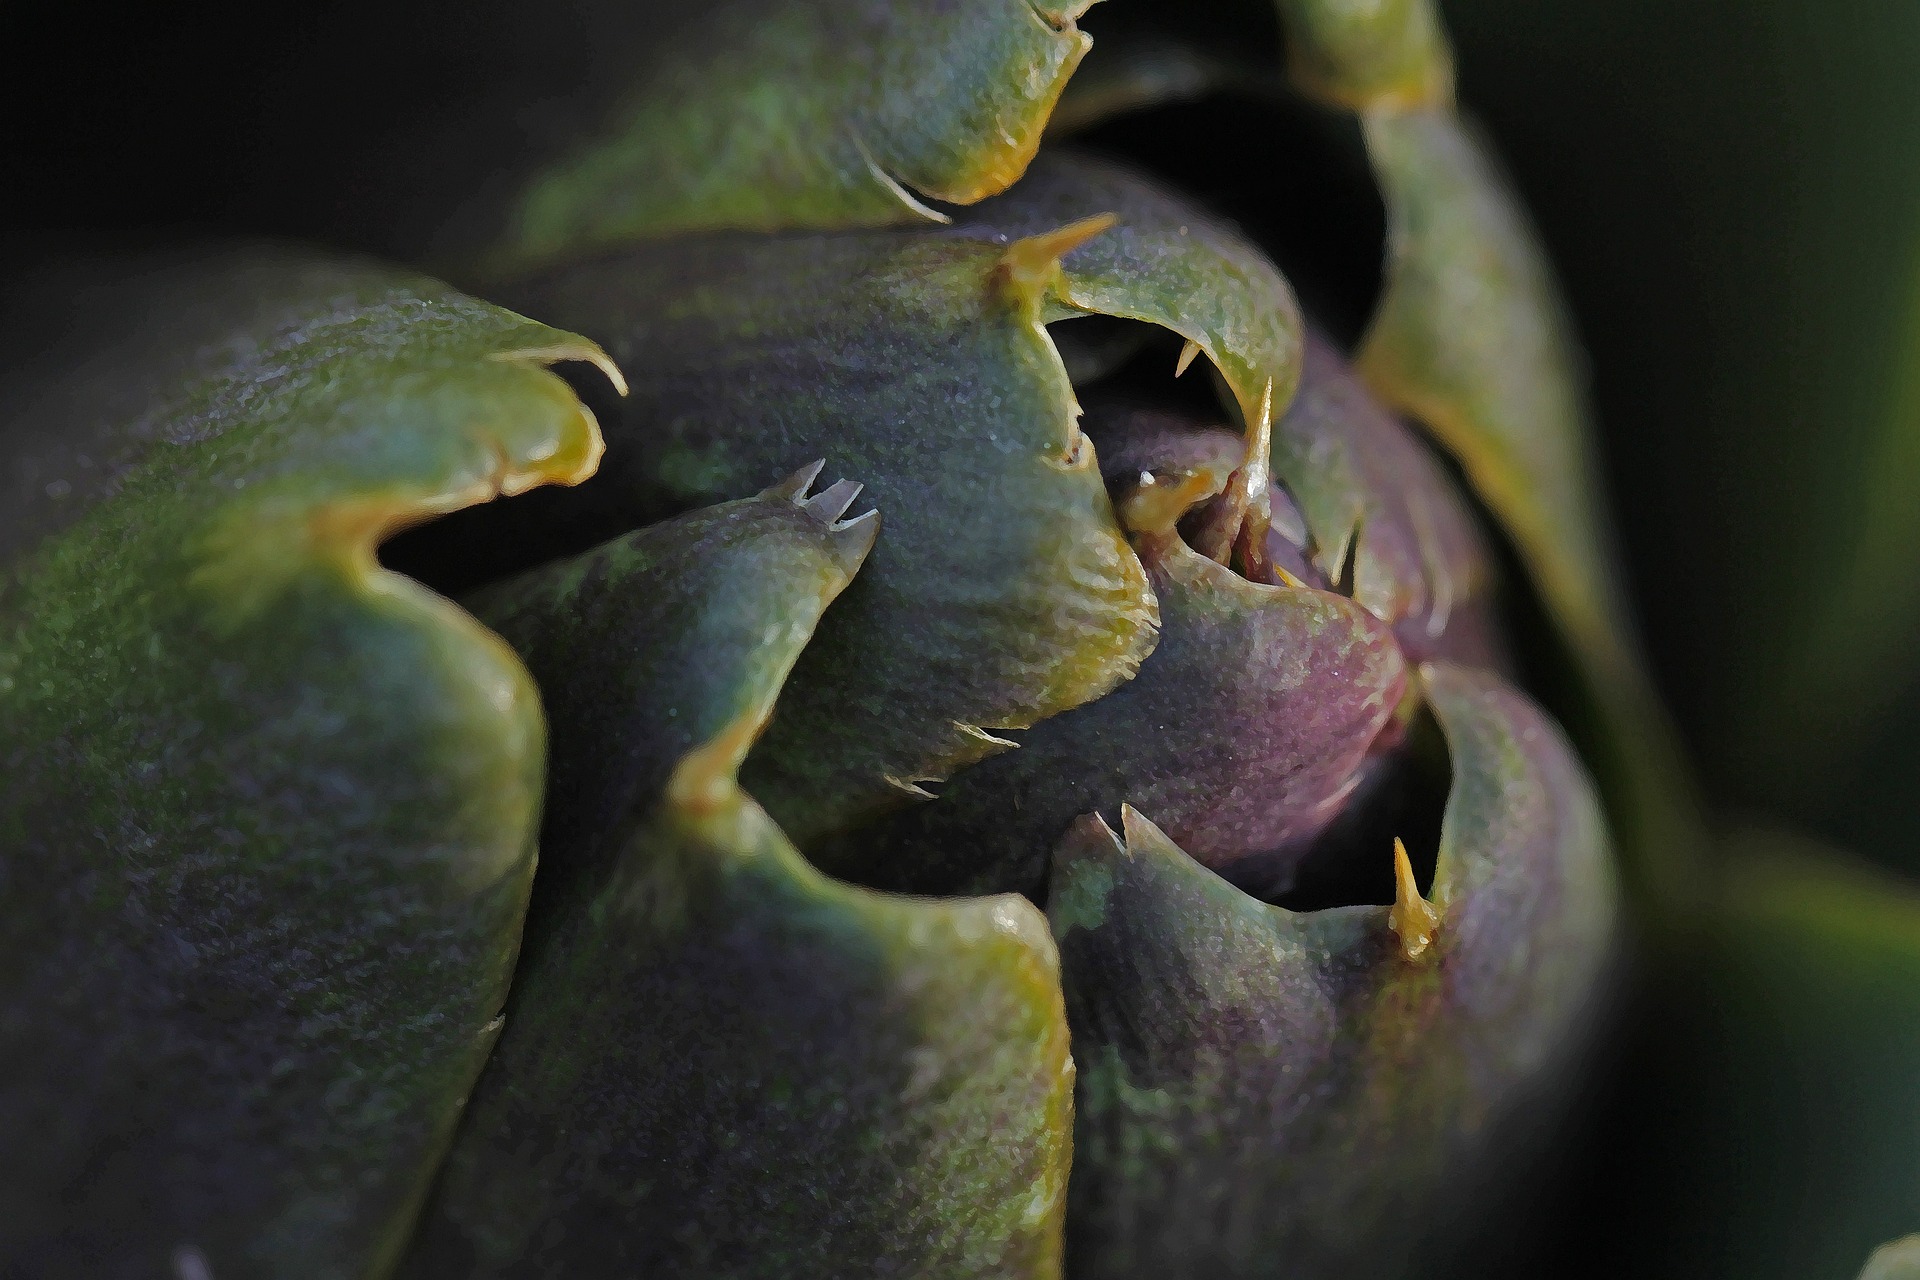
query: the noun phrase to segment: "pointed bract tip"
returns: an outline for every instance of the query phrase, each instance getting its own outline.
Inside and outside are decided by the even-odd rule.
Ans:
[[[1118,214],[1109,212],[1080,219],[1051,231],[1017,240],[1007,247],[998,264],[998,272],[1017,297],[1031,307],[1038,308],[1058,273],[1060,261],[1064,256],[1114,226],[1118,220]]]
[[[491,353],[490,359],[505,362],[528,362],[544,365],[563,362],[577,361],[589,364],[601,372],[619,395],[625,398],[629,393],[629,385],[623,372],[607,352],[597,344],[582,339],[554,345],[513,349]]]
[[[831,526],[842,517],[864,487],[863,483],[849,479],[840,479],[812,497],[803,500],[797,505],[823,523]]]
[[[825,459],[821,458],[802,467],[787,477],[763,491],[763,496],[800,503],[825,466]]]
[[[1273,381],[1270,377],[1265,384],[1260,405],[1246,436],[1246,446],[1241,471],[1250,490],[1258,488],[1260,500],[1265,501],[1265,492],[1271,466]]]
[[[920,801],[931,801],[937,798],[934,792],[928,790],[919,783],[927,780],[916,780],[903,778],[890,774],[882,774],[882,781],[899,792]]]
[[[593,355],[587,356],[587,361],[599,370],[609,381],[618,395],[624,398],[629,395],[630,387],[624,373],[613,359],[603,351],[596,347]]]
[[[830,526],[830,532],[836,544],[854,554],[856,561],[863,560],[875,543],[880,526],[880,512],[875,508]]]
[[[1393,843],[1393,851],[1396,888],[1396,900],[1389,914],[1389,926],[1398,937],[1403,955],[1410,961],[1418,960],[1427,953],[1440,926],[1441,916],[1438,910],[1421,895],[1403,840],[1395,836]]]
[[[1201,345],[1193,339],[1188,339],[1184,344],[1177,359],[1174,374],[1175,379],[1183,376],[1195,359],[1202,351]]]
[[[1186,861],[1187,855],[1156,823],[1130,804],[1122,804],[1121,815],[1125,848],[1129,857],[1137,857],[1144,853],[1164,860],[1171,859]]]
[[[954,727],[965,736],[995,747],[1006,749],[1013,749],[1019,746],[1019,742],[997,736],[981,726],[961,721],[954,721]]]
[[[1097,811],[1090,811],[1074,819],[1057,846],[1062,853],[1085,853],[1096,852],[1103,855],[1123,851],[1123,845],[1120,837]]]

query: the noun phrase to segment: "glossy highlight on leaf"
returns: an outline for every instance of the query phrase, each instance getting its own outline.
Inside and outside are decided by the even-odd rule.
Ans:
[[[1585,1016],[1611,946],[1614,901],[1605,830],[1591,787],[1565,742],[1535,705],[1491,675],[1430,663],[1422,678],[1452,750],[1455,774],[1431,897],[1440,917],[1429,946],[1410,958],[1384,907],[1345,907],[1301,914],[1259,903],[1199,866],[1138,811],[1126,810],[1124,840],[1091,815],[1076,824],[1057,852],[1050,903],[1081,1074],[1068,1250],[1078,1276],[1266,1276],[1282,1258],[1289,1276],[1394,1275],[1435,1215],[1449,1212],[1446,1191],[1465,1182]]]
[[[576,728],[594,742],[601,665],[656,700],[639,717],[657,723],[672,709],[706,727],[724,707],[740,713],[682,756],[655,797],[634,797],[626,777],[611,780],[633,807],[556,855],[574,867],[591,848],[601,855],[538,897],[503,1036],[475,1096],[404,1275],[534,1276],[623,1270],[650,1276],[928,1275],[1046,1279],[1057,1274],[1070,1137],[1072,1076],[1053,945],[1035,908],[1015,898],[940,903],[900,899],[832,882],[808,865],[735,781],[735,772],[816,619],[859,560],[874,523],[839,524],[778,491],[646,530],[652,564],[637,574],[621,571],[633,548],[597,553],[551,574],[535,598],[545,645],[562,636],[603,663],[563,662],[545,681],[559,737]],[[691,644],[639,590],[650,581],[672,612],[704,611],[695,631],[720,644]],[[760,650],[727,644],[726,635],[769,622]],[[778,573],[810,546],[814,572]],[[581,828],[563,817],[548,832]]]
[[[378,1270],[398,1249],[497,1029],[532,874],[545,733],[535,690],[507,648],[448,602],[375,565],[374,543],[398,525],[541,483],[581,480],[600,453],[595,422],[546,362],[606,359],[592,344],[399,272],[279,250],[245,249],[49,269],[5,322],[21,368],[0,418],[14,486],[0,540],[0,850],[6,850],[8,921],[0,951],[0,1143],[17,1158],[0,1177],[0,1257],[40,1274],[164,1274],[176,1249],[190,1247],[222,1277]]]

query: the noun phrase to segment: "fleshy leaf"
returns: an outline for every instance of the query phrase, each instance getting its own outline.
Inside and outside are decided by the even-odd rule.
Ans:
[[[592,470],[601,446],[593,419],[545,362],[605,359],[594,345],[407,275],[260,249],[50,271],[21,294],[7,329],[16,371],[0,427],[12,468],[0,544],[0,847],[8,883],[0,949],[0,1146],[17,1155],[0,1181],[0,1256],[34,1274],[169,1274],[178,1249],[222,1277],[381,1273],[397,1249],[497,1030],[532,878],[545,729],[533,686],[505,646],[445,600],[376,565],[375,543],[398,526],[545,482],[576,483]]]
[[[868,812],[912,800],[916,785],[999,748],[990,730],[1026,724],[1098,696],[1131,674],[1151,646],[1156,613],[1144,572],[1116,526],[1061,365],[1038,320],[1043,298],[1013,276],[1013,247],[953,236],[883,232],[779,239],[719,237],[639,249],[603,263],[528,281],[513,295],[543,315],[570,315],[637,356],[645,375],[608,429],[624,449],[605,482],[630,506],[658,511],[703,504],[758,487],[822,456],[836,474],[857,475],[888,516],[886,538],[803,657],[747,776],[749,788],[802,843]]]
[[[938,798],[814,856],[869,883],[919,892],[1039,891],[1050,852],[1077,816],[1094,810],[1116,815],[1122,802],[1153,813],[1201,863],[1236,875],[1283,881],[1306,841],[1338,815],[1371,751],[1400,705],[1409,674],[1387,628],[1352,601],[1328,592],[1252,583],[1188,548],[1176,535],[1142,535],[1137,543],[1162,607],[1161,641],[1135,678],[1103,698],[1040,723],[1022,737],[1020,748],[979,763],[951,779]]]
[[[672,716],[706,727],[727,707],[742,712],[678,761],[663,792],[555,854],[583,871],[538,896],[504,1034],[476,1094],[409,1261],[412,1274],[726,1276],[926,1275],[1049,1279],[1058,1274],[1073,1079],[1053,945],[1035,908],[1016,898],[930,903],[836,884],[808,865],[735,781],[735,771],[818,615],[851,567],[847,534],[864,543],[873,526],[810,521],[777,492],[642,533],[657,559],[637,573],[623,569],[632,549],[603,550],[553,574],[535,595],[515,588],[517,618],[543,614],[530,655],[554,710],[557,741],[579,727],[591,743],[611,665],[623,713],[645,689],[672,702],[640,709],[653,724]],[[628,773],[583,777],[573,796],[595,814],[635,798]],[[760,649],[732,643],[757,621],[765,625]],[[663,610],[641,594],[649,585],[668,602]],[[605,665],[576,660],[598,648]],[[812,567],[789,575],[797,553]]]
[[[1403,649],[1416,661],[1439,657],[1496,669],[1504,665],[1493,610],[1492,568],[1486,547],[1460,496],[1427,448],[1377,403],[1324,340],[1310,335],[1301,387],[1273,430],[1268,470],[1277,486],[1269,494],[1265,561],[1276,562],[1301,583],[1326,588],[1338,583],[1374,615],[1392,626]],[[1207,497],[1225,490],[1232,470],[1242,465],[1248,444],[1235,432],[1169,411],[1123,407],[1095,400],[1083,425],[1095,442],[1110,492],[1124,492],[1119,509],[1123,523],[1143,528],[1129,508],[1141,504],[1169,506],[1177,520],[1192,504],[1184,490],[1197,486]],[[1143,472],[1157,476],[1158,485],[1142,488],[1136,479]],[[1258,580],[1286,581],[1255,570]]]
[[[1191,98],[1228,88],[1267,93],[1279,85],[1283,46],[1288,79],[1296,91],[1326,105],[1357,110],[1379,107],[1402,109],[1446,108],[1452,104],[1454,68],[1446,34],[1432,0],[1186,0],[1181,5],[1111,4],[1088,15],[1096,46],[1064,96],[1051,124],[1061,134],[1128,110]],[[1276,40],[1275,18],[1285,40]]]
[[[445,113],[447,123],[414,135],[400,167],[422,154],[472,155],[476,136],[488,142],[492,165],[452,194],[436,257],[480,261],[490,274],[596,253],[641,239],[712,230],[838,229],[941,220],[922,198],[967,204],[1006,189],[1030,161],[1056,100],[1091,42],[1073,24],[1089,0],[976,0],[958,5],[932,0],[853,6],[833,0],[735,0],[709,6],[636,6],[615,13],[580,5],[538,15],[541,25],[574,31],[564,53],[506,61],[505,86],[482,86]],[[560,43],[545,30],[535,40],[543,51]],[[495,42],[508,37],[482,21]]]
[[[1006,746],[999,736],[1100,696],[1131,675],[1151,647],[1155,612],[1144,574],[1115,523],[1063,369],[1041,323],[1096,311],[1156,321],[1199,342],[1224,372],[1246,412],[1256,415],[1291,389],[1298,358],[1297,317],[1283,279],[1242,241],[1145,184],[1104,166],[1062,160],[1037,166],[1033,180],[953,233],[883,232],[770,240],[718,237],[633,249],[616,258],[519,282],[506,295],[534,313],[575,321],[645,372],[610,428],[625,450],[606,482],[631,507],[662,512],[722,499],[824,456],[834,472],[859,476],[890,515],[887,538],[800,662],[776,720],[746,770],[748,787],[801,845],[926,795],[919,787]]]
[[[1158,410],[1122,410],[1102,404],[1083,422],[1098,447],[1102,474],[1110,490],[1121,495],[1118,511],[1129,529],[1170,530],[1196,503],[1224,492],[1234,470],[1244,463],[1247,447],[1241,432],[1221,426],[1209,426],[1170,412]],[[1129,519],[1129,512],[1137,510],[1128,491],[1141,489],[1147,476],[1153,477],[1155,486],[1181,490],[1159,518]]]
[[[1445,33],[1432,0],[1276,0],[1286,34],[1289,76],[1302,91],[1332,104],[1357,109],[1387,107],[1400,109],[1450,107],[1453,93],[1453,64]]]
[[[1572,728],[1602,773],[1636,881],[1669,907],[1698,890],[1700,851],[1707,844],[1679,750],[1627,637],[1629,620],[1594,497],[1579,364],[1545,260],[1488,153],[1451,111],[1450,61],[1433,9],[1422,2],[1373,6],[1281,0],[1295,83],[1315,97],[1359,110],[1388,207],[1390,240],[1386,293],[1357,361],[1361,373],[1389,407],[1420,419],[1463,464],[1476,489],[1510,533],[1584,671],[1567,699]],[[1065,123],[1085,126],[1111,111],[1228,87],[1260,97],[1274,92],[1273,76],[1217,33],[1152,16],[1118,26],[1124,41],[1113,66],[1091,68],[1103,81],[1063,107]],[[1395,90],[1388,74],[1364,88],[1377,70],[1395,65],[1427,68]],[[1498,659],[1487,650],[1440,648],[1433,655]],[[1152,32],[1160,33],[1181,56],[1155,52]],[[1288,465],[1276,456],[1275,474],[1292,489]],[[1413,88],[1423,75],[1434,93]]]
[[[818,463],[755,498],[718,505],[641,529],[582,554],[482,590],[461,602],[512,645],[540,687],[549,720],[565,728],[551,746],[541,884],[606,854],[599,843],[631,817],[652,807],[679,759],[741,717],[769,704],[827,604],[839,594],[868,553],[879,525],[877,512],[842,520],[860,486],[842,481],[809,498],[805,490],[820,469]]]
[[[1603,553],[1577,357],[1543,258],[1522,214],[1475,137],[1451,115],[1378,112],[1365,117],[1368,144],[1384,189],[1390,215],[1388,285],[1356,363],[1363,377],[1390,404],[1418,418],[1459,458],[1481,495],[1508,526],[1548,600],[1587,654],[1617,666],[1623,597]]]
[[[1278,413],[1293,397],[1302,358],[1302,322],[1290,288],[1265,255],[1234,229],[1123,167],[1070,153],[1052,152],[1037,159],[1024,181],[1008,193],[963,214],[961,224],[1011,236],[1034,235],[1070,221],[1110,213],[1117,219],[1111,228],[1065,255],[1047,319],[1078,313],[1121,317],[1150,322],[1188,339],[1219,369],[1248,428],[1264,414]]]
[[[1512,1160],[1501,1125],[1549,1086],[1599,981],[1610,944],[1614,901],[1604,826],[1588,781],[1559,733],[1534,705],[1494,677],[1437,664],[1422,668],[1433,706],[1449,739],[1455,772],[1432,895],[1439,926],[1416,956],[1399,908],[1350,907],[1300,914],[1261,904],[1204,870],[1135,810],[1126,811],[1124,842],[1092,816],[1075,825],[1057,855],[1049,901],[1081,1075],[1068,1252],[1077,1276],[1246,1276],[1271,1274],[1279,1259],[1294,1277],[1395,1273],[1426,1227],[1468,1206],[1447,1202],[1486,1150]]]

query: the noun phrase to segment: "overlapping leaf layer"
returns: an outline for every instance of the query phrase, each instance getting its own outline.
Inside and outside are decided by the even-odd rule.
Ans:
[[[582,338],[410,276],[275,250],[74,268],[21,298],[13,350],[44,350],[0,408],[9,502],[0,515],[0,839],[11,928],[0,948],[1,1146],[41,1154],[0,1174],[0,1249],[53,1273],[380,1276],[1358,1276],[1409,1267],[1524,1131],[1542,1131],[1585,1043],[1618,937],[1613,818],[1645,901],[1680,903],[1693,819],[1626,636],[1588,466],[1575,356],[1539,249],[1481,142],[1453,113],[1451,57],[1430,4],[1282,0],[1290,90],[1355,115],[1389,212],[1386,288],[1352,364],[1306,318],[1262,247],[1122,164],[1038,146],[1050,112],[1088,48],[1079,6],[743,0],[618,23],[589,59],[612,78],[560,96],[433,241],[480,293]],[[449,599],[375,561],[381,538],[455,508],[594,475],[590,546]],[[1148,12],[1074,119],[1280,74],[1181,40],[1174,7]],[[1574,660],[1577,749],[1514,674],[1489,536],[1505,536]],[[1446,778],[1436,842],[1378,825],[1413,813],[1382,799],[1420,771]],[[598,363],[622,393],[597,419],[545,363]],[[1433,433],[1500,527],[1489,532],[1402,413]],[[1336,906],[1286,895],[1335,882]]]

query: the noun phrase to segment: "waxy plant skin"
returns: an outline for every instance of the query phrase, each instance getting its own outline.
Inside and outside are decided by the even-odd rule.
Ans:
[[[0,459],[0,1274],[9,1277],[470,1277],[1323,1278],[1473,1274],[1472,1240],[1504,1230],[1609,1046],[1630,937],[1655,954],[1711,894],[1699,813],[1631,640],[1590,468],[1578,357],[1543,255],[1484,138],[1456,112],[1448,41],[1424,0],[1221,0],[1196,7],[1131,0],[739,0],[485,18],[509,68],[368,138],[343,189],[356,253],[259,241],[47,255],[5,300]],[[1125,157],[1129,122],[1174,100],[1215,98],[1245,111],[1239,181],[1253,184],[1290,136],[1363,173],[1385,216],[1380,282],[1344,279],[1308,236],[1247,232]],[[563,61],[512,58],[515,40],[547,21],[591,32]],[[1304,263],[1305,305],[1276,262]]]

